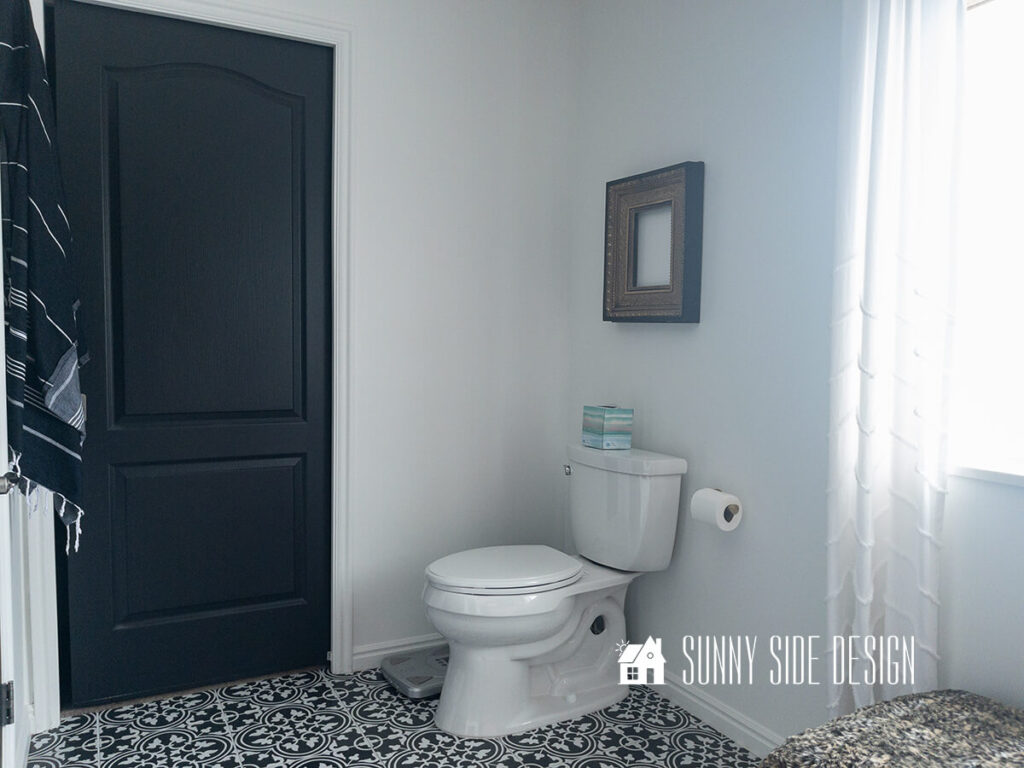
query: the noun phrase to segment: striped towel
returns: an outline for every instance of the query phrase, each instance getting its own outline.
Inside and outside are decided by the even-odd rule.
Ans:
[[[0,0],[0,197],[2,201],[5,291],[7,412],[10,470],[17,476],[19,487],[32,504],[41,488],[52,492],[61,519],[76,531],[75,546],[77,551],[82,511],[80,504],[81,450],[85,435],[85,414],[78,369],[86,360],[78,329],[78,299],[71,268],[72,237],[64,206],[58,162],[53,104],[40,46],[32,22],[28,0]]]

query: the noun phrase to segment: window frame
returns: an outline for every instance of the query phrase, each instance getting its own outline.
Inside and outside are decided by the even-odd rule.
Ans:
[[[964,478],[989,483],[1024,488],[1024,468],[1017,472],[995,469],[979,464],[949,461],[946,468],[947,476]],[[969,11],[996,0],[965,0],[965,9]],[[954,437],[947,432],[947,439]]]

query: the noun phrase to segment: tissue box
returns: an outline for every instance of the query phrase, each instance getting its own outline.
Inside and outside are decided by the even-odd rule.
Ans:
[[[631,449],[633,415],[633,409],[610,406],[584,406],[583,415],[582,442],[585,446],[602,449]]]

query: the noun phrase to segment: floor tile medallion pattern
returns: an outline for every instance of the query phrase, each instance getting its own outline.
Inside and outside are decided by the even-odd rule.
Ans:
[[[495,739],[458,739],[433,728],[436,699],[412,701],[395,692],[376,670],[339,677],[322,670],[309,671],[66,717],[57,729],[38,735],[33,742],[28,768],[403,768],[682,768],[754,768],[759,760],[724,736],[648,688],[636,687],[624,701],[596,713],[521,734]]]

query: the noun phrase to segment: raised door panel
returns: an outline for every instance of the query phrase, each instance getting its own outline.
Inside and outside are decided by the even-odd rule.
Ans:
[[[219,613],[259,610],[286,600],[296,605],[304,601],[305,581],[303,551],[305,526],[304,469],[302,457],[265,457],[249,459],[112,466],[112,496],[115,624],[119,630],[156,622],[189,621]]]
[[[105,70],[103,124],[111,294],[113,375],[116,423],[127,424],[170,418],[199,419],[301,415],[303,359],[302,223],[303,101],[235,71],[204,65],[175,64]],[[245,183],[225,186],[225,179],[237,178],[243,168]]]

